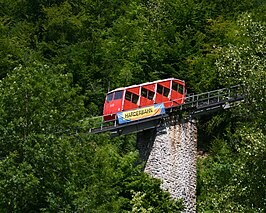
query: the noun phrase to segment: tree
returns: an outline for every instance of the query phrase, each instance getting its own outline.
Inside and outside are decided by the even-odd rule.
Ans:
[[[0,188],[1,199],[0,206],[3,211],[35,211],[44,207],[49,201],[49,195],[53,196],[52,192],[63,193],[63,187],[67,182],[67,178],[69,169],[67,164],[70,162],[64,160],[71,157],[70,146],[69,142],[57,136],[63,134],[66,130],[70,130],[75,126],[75,122],[82,118],[85,112],[81,96],[76,95],[77,89],[70,87],[71,80],[71,76],[60,74],[61,67],[50,67],[34,61],[29,67],[18,66],[14,71],[1,81],[0,89],[1,93],[1,113],[0,128],[1,136],[0,140],[1,152],[1,184]],[[61,205],[66,200],[60,200],[57,205]]]
[[[225,85],[242,84],[245,92],[245,102],[238,108],[232,109],[232,113],[236,121],[234,126],[228,126],[223,137],[216,138],[215,142],[211,146],[212,154],[207,158],[199,161],[199,182],[198,211],[205,211],[248,212],[265,212],[265,197],[266,193],[265,189],[266,175],[265,164],[266,158],[265,139],[265,90],[266,80],[265,70],[266,66],[265,61],[265,34],[266,32],[265,23],[256,22],[252,21],[250,14],[243,14],[238,21],[238,30],[234,43],[220,49],[221,53],[221,57],[216,62],[220,77],[220,81]]]
[[[254,22],[252,19],[250,14],[243,14],[238,22],[240,28],[236,37],[238,41],[235,45],[230,45],[222,50],[222,56],[216,63],[220,76],[220,80],[225,85],[243,84],[246,94],[246,103],[243,114],[249,114],[249,118],[251,122],[256,121],[255,124],[259,125],[263,128],[265,124],[265,104],[264,106],[266,95],[265,91],[266,79],[266,75],[265,70],[266,66],[265,59],[265,54],[266,48],[265,46],[266,40],[265,36],[266,32],[266,27],[264,22]]]
[[[171,211],[182,209],[181,202],[172,200],[169,194],[160,189],[160,181],[152,179],[142,172],[140,166],[135,166],[138,159],[138,153],[127,144],[129,151],[126,151],[125,143],[132,143],[126,138],[110,140],[108,135],[90,135],[87,131],[87,126],[81,122],[85,115],[84,98],[78,94],[79,88],[73,87],[71,75],[62,73],[63,66],[51,67],[35,61],[26,67],[20,66],[16,68],[5,78],[0,82],[0,151],[0,212],[8,212],[12,211],[23,212],[82,212],[86,211],[99,212],[118,212],[129,211],[135,206],[135,201],[132,196],[136,193],[144,194],[143,201],[143,208]]]

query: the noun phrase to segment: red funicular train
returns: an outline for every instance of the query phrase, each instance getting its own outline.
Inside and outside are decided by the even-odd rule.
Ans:
[[[151,106],[151,105],[163,103],[165,108],[179,105],[184,103],[184,99],[186,95],[185,81],[173,78],[168,79],[160,80],[152,82],[149,82],[137,85],[133,85],[128,87],[120,88],[110,91],[106,96],[103,113],[104,119],[106,121],[116,119],[116,113],[125,111],[137,109],[142,107]]]

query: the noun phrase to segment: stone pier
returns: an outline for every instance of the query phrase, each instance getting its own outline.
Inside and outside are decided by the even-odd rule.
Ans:
[[[145,161],[145,166],[144,171],[154,177],[162,180],[162,185],[161,187],[169,192],[173,198],[182,198],[185,206],[184,212],[196,212],[196,166],[197,144],[197,129],[195,120],[191,119],[186,120],[182,119],[175,122],[169,123],[164,127],[159,130],[157,129],[148,130],[138,133],[138,137],[137,146],[139,150],[141,158]]]

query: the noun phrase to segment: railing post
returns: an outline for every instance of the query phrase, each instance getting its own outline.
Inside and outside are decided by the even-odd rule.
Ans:
[[[115,115],[115,125],[114,125],[116,128],[117,124],[117,115]]]

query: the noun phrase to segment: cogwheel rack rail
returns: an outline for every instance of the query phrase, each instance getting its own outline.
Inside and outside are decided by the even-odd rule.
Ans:
[[[188,94],[184,101],[184,104],[167,108],[165,109],[166,113],[165,114],[147,118],[136,121],[131,122],[124,124],[118,124],[117,119],[110,121],[104,122],[102,116],[93,119],[97,120],[100,118],[101,122],[96,123],[95,127],[89,129],[89,133],[96,134],[106,132],[110,132],[112,137],[130,133],[142,131],[148,129],[161,127],[167,123],[171,122],[176,121],[180,114],[184,113],[188,116],[195,117],[214,112],[223,109],[227,109],[232,107],[244,100],[245,94],[242,85],[236,85],[229,88],[224,88],[211,91],[199,94]]]

